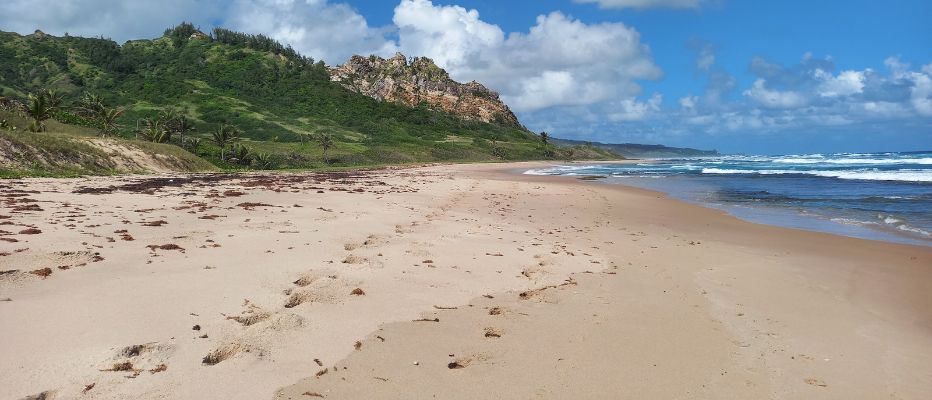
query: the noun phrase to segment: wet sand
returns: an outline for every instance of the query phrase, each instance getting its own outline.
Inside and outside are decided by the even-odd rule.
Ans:
[[[152,178],[36,179],[0,182],[0,301],[0,398],[20,398],[46,393],[49,398],[335,398],[871,398],[920,399],[932,389],[932,249],[862,240],[747,223],[717,211],[675,201],[655,192],[570,179],[516,175],[507,171],[530,165],[462,165],[348,173]]]

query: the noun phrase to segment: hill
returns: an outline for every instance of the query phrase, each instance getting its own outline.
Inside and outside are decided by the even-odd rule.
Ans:
[[[53,122],[49,122],[46,132],[27,132],[28,119],[0,109],[0,121],[5,129],[0,129],[0,178],[36,176],[62,177],[88,175],[104,175],[134,173],[190,172],[214,171],[218,169],[210,163],[174,145],[116,138],[101,138],[94,129]]]
[[[554,138],[551,141],[559,146],[577,146],[586,145],[612,152],[620,156],[627,158],[666,158],[715,156],[720,154],[715,150],[701,150],[690,148],[683,148],[671,147],[660,145],[651,145],[627,143],[615,144],[611,143],[589,142]]]
[[[502,118],[475,118],[427,103],[382,101],[345,87],[345,82],[332,82],[329,67],[261,35],[250,35],[217,28],[208,36],[187,23],[166,30],[164,36],[150,40],[133,40],[121,45],[105,38],[57,37],[38,32],[28,35],[0,32],[0,96],[25,102],[30,93],[53,88],[62,98],[63,105],[52,116],[60,122],[100,129],[100,122],[75,110],[83,97],[91,93],[109,107],[125,107],[114,128],[114,135],[128,139],[141,134],[167,143],[184,144],[177,135],[148,135],[160,115],[181,116],[197,129],[187,135],[202,141],[191,151],[224,168],[241,168],[248,163],[245,154],[264,155],[262,167],[305,168],[438,161],[518,160],[556,158],[612,158],[616,156],[602,149],[580,146],[570,149],[544,145],[539,136],[521,127],[509,112]],[[211,134],[226,124],[238,127],[240,147],[232,149],[211,144]],[[472,97],[490,96],[493,92],[474,89]],[[328,147],[314,144],[319,137],[330,138]],[[223,157],[233,151],[244,157]],[[410,81],[409,77],[400,77],[398,81]]]

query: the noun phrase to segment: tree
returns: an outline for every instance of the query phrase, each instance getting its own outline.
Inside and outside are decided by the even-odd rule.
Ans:
[[[146,118],[144,121],[145,126],[142,131],[142,136],[146,140],[157,143],[165,143],[170,141],[171,137],[171,131],[169,131],[161,119]]]
[[[252,159],[252,152],[245,146],[241,144],[238,144],[231,146],[230,155],[228,161],[242,165],[247,166],[251,163]]]
[[[188,149],[192,154],[197,154],[199,148],[201,144],[201,139],[196,137],[192,137],[182,141],[182,146]]]
[[[318,144],[323,150],[323,160],[326,164],[328,162],[327,155],[329,149],[333,147],[334,141],[331,135],[326,133],[321,133],[323,134],[318,134],[315,138]]]
[[[184,115],[180,115],[175,119],[174,128],[175,132],[179,133],[181,143],[183,144],[185,139],[184,136],[185,134],[196,130],[194,123]]]
[[[542,132],[541,131],[540,136],[542,142],[545,146],[549,144],[550,135],[546,132]]]
[[[160,111],[157,118],[166,128],[166,129],[174,132],[179,118],[179,112],[174,108],[167,108]]]
[[[220,148],[221,156],[221,161],[225,161],[225,155],[226,147],[238,140],[238,130],[235,126],[224,124],[222,124],[216,131],[212,132],[212,141]]]
[[[60,107],[62,103],[63,99],[62,95],[57,92],[56,90],[52,89],[45,89],[40,92],[40,95],[45,97],[48,103],[52,109],[56,109]]]
[[[122,108],[108,108],[102,106],[97,116],[97,119],[100,125],[102,135],[106,136],[108,135],[112,135],[120,126],[117,121],[125,110]]]
[[[102,108],[104,108],[103,102],[100,96],[86,91],[77,108],[80,114],[87,116],[96,118]]]
[[[33,121],[29,128],[30,131],[37,132],[45,131],[44,121],[50,119],[54,108],[49,102],[49,98],[42,91],[37,94],[29,94],[29,101],[25,109],[28,116],[33,119]]]
[[[264,152],[259,152],[253,154],[252,160],[253,166],[259,169],[271,169],[273,166],[273,160],[271,154]]]

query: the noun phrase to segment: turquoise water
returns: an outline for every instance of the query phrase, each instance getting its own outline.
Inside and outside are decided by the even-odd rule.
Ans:
[[[721,209],[741,218],[761,223],[827,232],[855,237],[932,246],[932,152],[857,153],[774,156],[727,156],[704,158],[654,160],[633,164],[570,165],[526,171],[527,174],[580,176],[587,175],[604,177],[603,182],[629,185],[665,192],[676,198]]]

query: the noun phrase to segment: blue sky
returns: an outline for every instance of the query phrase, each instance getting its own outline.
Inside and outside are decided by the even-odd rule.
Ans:
[[[0,5],[0,29],[28,33],[37,27],[54,34],[106,35],[119,41],[158,36],[165,27],[187,19],[207,29],[218,25],[272,36],[334,66],[353,53],[391,55],[396,51],[432,58],[460,81],[477,80],[497,90],[530,129],[568,138],[612,142],[639,142],[718,149],[725,152],[774,153],[932,149],[932,23],[932,2],[916,0],[885,1],[579,0],[169,0],[162,2],[99,0],[11,0]],[[37,6],[51,11],[34,14]]]

